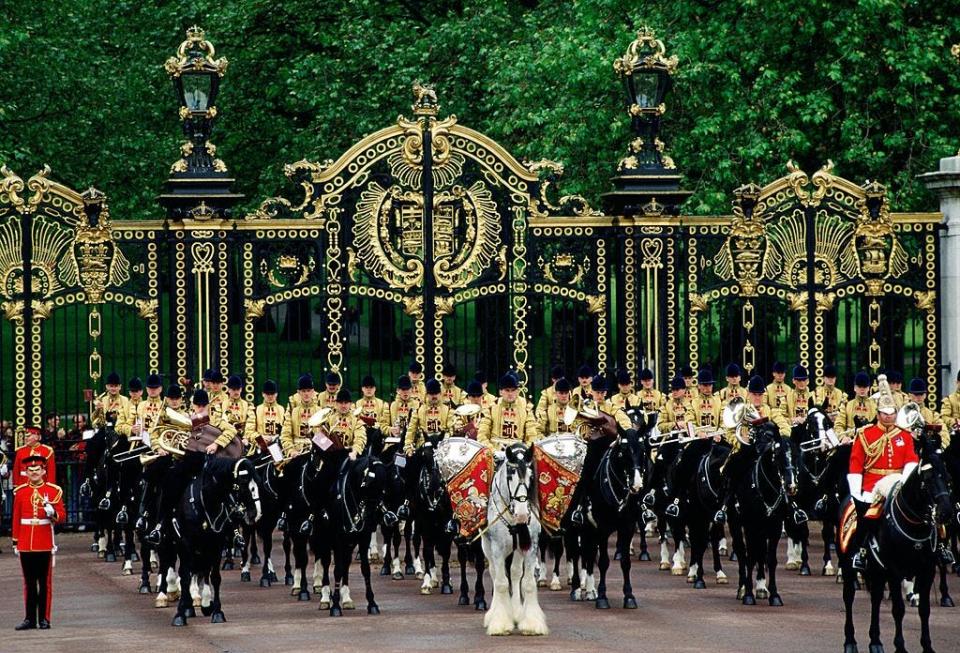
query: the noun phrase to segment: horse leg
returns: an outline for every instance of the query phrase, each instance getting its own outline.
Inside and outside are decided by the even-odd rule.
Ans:
[[[940,602],[941,607],[954,607],[954,602],[950,596],[947,581],[947,577],[948,573],[946,564],[942,563],[938,563],[940,581],[939,584],[939,589],[941,597]]]
[[[211,623],[225,623],[226,619],[222,611],[220,596],[221,579],[222,581],[219,565],[215,564],[211,566],[209,582],[212,587],[213,597],[210,607],[211,619]]]
[[[252,525],[249,529],[249,538],[246,538],[245,544],[249,545],[251,564],[256,565],[261,564],[261,559],[259,555],[257,543],[258,530]]]
[[[778,592],[776,581],[777,551],[779,542],[780,524],[777,522],[772,525],[768,534],[766,564],[768,576],[769,600],[769,605],[775,607],[783,607],[783,602]]]
[[[890,592],[891,606],[891,613],[894,619],[895,627],[895,631],[894,644],[896,653],[905,653],[905,641],[903,635],[902,623],[905,612],[905,604],[902,593],[900,580],[891,576],[887,580]]]
[[[484,553],[491,562],[491,573],[493,585],[493,595],[489,609],[484,616],[484,626],[488,635],[508,635],[512,633],[514,625],[510,610],[509,579],[505,560],[498,543],[490,542],[489,547],[485,537],[484,542]]]
[[[749,539],[745,544],[745,552],[742,559],[738,551],[738,558],[743,560],[742,567],[742,576],[741,580],[743,589],[742,598],[743,605],[756,605],[756,600],[754,594],[753,576],[754,566],[756,560],[754,544],[755,537],[749,533],[744,535]]]
[[[414,560],[411,547],[413,538],[412,531],[412,519],[408,519],[404,522],[403,535],[405,546],[404,566],[405,564],[404,573],[407,575],[411,575],[415,573],[414,564],[413,565]]]
[[[292,573],[291,560],[291,553],[292,539],[288,532],[283,532],[282,546],[285,557],[285,562],[284,566],[285,576],[284,585],[294,585],[294,577]]]
[[[181,553],[179,576],[181,590],[176,612],[172,622],[172,626],[179,627],[188,625],[187,619],[188,612],[193,612],[193,601],[190,589],[190,573],[189,566]],[[185,549],[181,548],[181,552]]]
[[[561,559],[563,555],[563,539],[560,537],[551,538],[550,546],[551,554],[554,563],[553,568],[553,573],[550,582],[549,587],[551,591],[558,591],[562,588],[560,576],[560,571]]]
[[[368,614],[376,615],[381,613],[379,607],[375,601],[375,596],[372,588],[371,579],[371,573],[369,556],[369,552],[371,537],[368,531],[365,536],[360,538],[359,545],[361,572],[364,580]]]
[[[857,643],[855,637],[855,628],[853,620],[853,605],[856,591],[855,586],[855,580],[856,574],[850,566],[849,561],[844,565],[843,582],[843,598],[845,611],[844,634],[844,653],[857,653]]]
[[[308,559],[308,555],[306,538],[303,534],[298,534],[293,537],[294,562],[296,570],[296,575],[299,576],[299,591],[295,584],[293,592],[297,593],[298,601],[310,601],[310,595],[308,586],[306,570]]]
[[[474,603],[475,609],[483,611],[487,609],[487,605],[485,599],[485,590],[483,582],[483,577],[486,564],[486,558],[479,543],[473,544],[473,559],[476,575],[476,579],[474,589]]]
[[[441,594],[452,594],[453,590],[450,578],[451,539],[447,537],[441,537],[438,547],[441,557],[441,583],[440,588]]]
[[[925,571],[917,576],[917,585],[920,593],[918,609],[918,613],[921,623],[921,644],[923,653],[933,653],[929,624],[930,608],[930,595],[933,579],[933,570]]]
[[[380,528],[384,543],[384,554],[380,571],[380,576],[386,576],[391,574],[391,566],[393,557],[393,553],[391,547],[394,527],[388,527],[384,525],[380,527]]]
[[[883,598],[885,584],[879,575],[875,575],[874,577],[867,580],[870,592],[871,602],[871,622],[869,632],[871,653],[873,650],[882,651],[882,643],[880,639],[880,609]]]
[[[534,573],[534,568],[537,562],[537,554],[536,549],[532,548],[526,552],[514,551],[514,557],[520,559],[522,567],[522,574],[519,588],[515,587],[514,593],[521,596],[521,608],[519,613],[514,613],[517,623],[517,627],[522,635],[542,636],[549,633],[543,611],[539,604],[537,583]],[[629,558],[626,554],[622,558]]]
[[[722,568],[722,562],[720,548],[720,541],[723,536],[723,530],[721,525],[714,525],[710,532],[711,534],[711,546],[713,557],[713,566],[715,573],[716,583],[720,585],[728,584],[728,578]]]
[[[595,579],[595,570],[599,543],[599,539],[598,535],[591,531],[590,534],[585,536],[582,548],[582,557],[583,567],[586,574],[585,581],[585,586],[583,596],[583,600],[594,601],[597,599],[597,595]]]
[[[767,568],[768,542],[767,535],[762,525],[757,525],[758,532],[754,533],[750,543],[748,544],[749,550],[748,554],[751,558],[756,569],[755,598],[760,599],[769,598],[769,592],[766,566]]]
[[[632,590],[631,573],[632,562],[629,555],[621,556],[620,565],[623,581],[623,609],[637,609],[637,603]],[[632,540],[633,532],[633,524],[623,529],[622,536],[624,540],[628,542]]]
[[[458,561],[460,569],[460,595],[458,601],[458,605],[463,606],[470,604],[469,585],[467,578],[468,551],[466,545],[458,545]]]
[[[272,539],[272,525],[265,521],[261,521],[260,530],[260,535],[263,545],[262,573],[260,583],[260,587],[270,587],[275,578],[273,574],[273,566],[271,558],[273,542]]]
[[[606,595],[606,574],[610,564],[607,538],[598,533],[598,554],[597,567],[599,574],[599,582],[597,588],[597,596],[595,606],[598,609],[609,609],[610,605]],[[622,556],[620,560],[629,560],[629,555]],[[621,533],[618,532],[617,542],[619,542]],[[619,544],[617,548],[619,551]]]
[[[689,526],[689,534],[691,550],[691,555],[689,571],[687,578],[687,583],[692,583],[695,589],[705,589],[706,587],[703,576],[703,559],[706,548],[708,532],[708,526],[705,521],[694,516]]]
[[[571,570],[570,583],[571,587],[570,598],[571,601],[579,601],[582,597],[582,589],[580,581],[579,564],[580,566],[581,548],[577,534],[572,532],[568,531],[566,535],[566,547],[568,564]]]
[[[333,547],[334,573],[334,579],[329,610],[330,617],[338,617],[342,616],[341,596],[341,583],[344,573],[344,566],[349,563],[349,559],[352,553],[352,546],[348,547],[343,542],[333,541]]]
[[[244,523],[241,528],[244,540],[244,545],[241,549],[241,571],[240,578],[241,582],[251,582],[251,561],[249,553],[253,546],[253,538],[254,528]]]
[[[809,563],[809,553],[808,548],[809,546],[810,532],[808,524],[804,523],[801,528],[802,537],[800,543],[800,566],[799,570],[801,576],[811,576],[811,571]]]
[[[334,575],[336,578],[336,552],[334,547],[328,542],[323,542],[319,548],[319,560],[321,568],[320,593],[320,610],[330,609],[331,599],[331,580],[330,576],[331,560],[333,560],[334,568]]]
[[[434,547],[433,543],[428,537],[424,536],[422,542],[423,560],[424,558],[422,580],[420,591],[421,595],[428,595],[432,593],[433,586],[432,581],[431,572],[435,572],[435,564]]]

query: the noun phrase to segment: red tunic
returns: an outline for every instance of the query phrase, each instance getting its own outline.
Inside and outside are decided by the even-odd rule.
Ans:
[[[54,457],[54,451],[50,446],[43,444],[38,444],[33,446],[26,445],[22,446],[16,450],[13,467],[12,483],[15,487],[27,483],[26,465],[23,464],[23,460],[29,456],[39,455],[47,459],[47,470],[46,481],[49,483],[56,483],[56,467]]]
[[[16,488],[13,505],[12,540],[20,552],[41,552],[52,551],[54,544],[54,523],[62,522],[65,518],[65,510],[63,502],[63,491],[59,486],[42,481],[37,487],[26,483]],[[44,498],[52,504],[56,512],[56,519],[50,519],[44,509]]]
[[[859,436],[853,441],[850,459],[849,473],[863,475],[862,491],[867,492],[872,491],[877,482],[885,476],[894,473],[900,473],[908,462],[919,462],[912,437],[896,427],[891,427],[892,434],[884,450],[876,461],[869,468],[865,467],[867,456]],[[877,423],[866,428],[862,433],[868,444],[873,444],[883,437],[886,433],[882,426]]]

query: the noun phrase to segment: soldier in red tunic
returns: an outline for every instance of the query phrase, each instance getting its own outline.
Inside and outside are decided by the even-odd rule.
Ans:
[[[24,462],[28,457],[39,456],[45,459],[48,472],[49,483],[56,483],[56,468],[54,458],[54,451],[50,446],[40,443],[41,433],[40,429],[35,427],[25,427],[24,432],[25,444],[16,450],[14,459],[12,483],[14,487],[25,484],[27,480],[27,472]]]
[[[62,488],[44,480],[48,463],[44,455],[34,455],[23,459],[27,482],[17,487],[14,496],[12,541],[16,555],[20,558],[24,582],[25,619],[14,628],[19,631],[33,628],[48,629],[52,598],[52,570],[53,554],[56,548],[54,542],[54,525],[63,521],[65,517]]]
[[[861,548],[852,561],[853,568],[866,572],[867,554],[874,519],[864,519],[867,508],[876,500],[882,500],[896,481],[912,472],[919,462],[912,435],[899,429],[895,424],[897,408],[885,375],[880,375],[878,379],[879,391],[877,414],[878,422],[859,432],[853,442],[850,458],[848,481],[851,495],[857,508],[857,519],[861,536]]]

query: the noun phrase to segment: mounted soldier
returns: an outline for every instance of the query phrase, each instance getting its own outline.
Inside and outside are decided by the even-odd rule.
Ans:
[[[608,399],[612,405],[619,409],[626,410],[639,407],[641,403],[640,397],[634,393],[632,380],[628,371],[622,369],[617,372],[617,381],[619,392]]]
[[[462,404],[464,400],[464,391],[456,385],[456,379],[457,375],[456,370],[452,364],[448,363],[443,366],[441,388],[441,402],[452,409]]]
[[[579,408],[583,400],[589,397],[591,382],[594,375],[592,367],[586,363],[580,366],[577,372],[578,386],[573,390],[571,400],[575,408]]]
[[[423,379],[423,366],[419,362],[415,361],[410,364],[407,372],[411,382],[411,390],[413,395],[422,403],[425,401],[426,395],[425,385]]]
[[[310,441],[312,436],[309,421],[312,416],[320,410],[317,399],[312,376],[305,374],[298,378],[297,405],[285,413],[280,438],[281,447],[285,458],[289,459],[309,449]]]
[[[143,392],[144,388],[143,383],[140,377],[133,377],[128,383],[128,398],[130,403],[131,415],[136,415],[137,408],[143,399]]]
[[[792,372],[792,381],[793,387],[787,399],[786,405],[783,409],[784,415],[792,426],[802,424],[806,419],[810,402],[813,398],[813,394],[810,390],[808,385],[809,379],[807,369],[801,365],[796,365]]]
[[[680,375],[684,382],[684,398],[692,405],[698,393],[697,382],[697,377],[689,363],[681,368]]]
[[[536,407],[535,414],[538,420],[542,419],[548,408],[555,400],[555,386],[558,381],[564,377],[563,366],[556,365],[551,368],[550,375],[550,384],[542,390]]]
[[[244,438],[251,448],[256,444],[257,437],[261,437],[267,445],[271,444],[280,436],[283,426],[285,414],[284,407],[277,401],[278,393],[278,387],[275,381],[269,379],[262,385],[262,393],[263,403],[259,404],[256,409],[250,412],[244,431]]]
[[[387,433],[390,426],[390,406],[383,400],[376,396],[376,382],[372,376],[368,375],[361,380],[361,396],[355,404],[355,412],[368,428],[378,429],[383,433]]]
[[[648,413],[652,412],[661,411],[666,400],[666,396],[660,391],[654,387],[654,374],[649,368],[645,368],[640,371],[639,376],[641,387],[637,393],[641,403],[642,410]]]
[[[328,408],[332,410],[336,410],[337,396],[342,386],[342,380],[339,374],[335,372],[328,372],[325,376],[325,390],[321,392],[317,395],[317,403],[321,409]]]
[[[484,414],[480,422],[477,440],[495,451],[499,450],[513,442],[520,441],[530,446],[539,436],[539,431],[531,409],[518,396],[518,381],[512,374],[508,373],[501,378],[499,386],[502,396],[488,412]]]
[[[727,385],[721,390],[719,394],[722,405],[725,406],[733,399],[738,397],[746,401],[746,389],[740,385],[742,376],[740,366],[736,363],[729,363],[726,369],[725,376]]]
[[[773,382],[767,385],[764,397],[764,402],[769,408],[778,410],[784,412],[792,394],[792,389],[785,383],[786,369],[786,365],[780,361],[776,361],[773,366],[772,371]]]
[[[857,428],[861,428],[874,421],[877,413],[877,404],[869,395],[870,379],[866,372],[861,371],[856,375],[854,384],[855,388],[855,397],[847,402],[835,421],[835,430],[838,434]]]
[[[538,421],[539,432],[544,436],[549,436],[559,433],[574,433],[574,421],[566,418],[567,413],[571,412],[575,415],[577,411],[571,404],[571,387],[569,382],[564,378],[557,380],[552,389],[554,398]]]
[[[835,365],[825,365],[822,382],[817,388],[815,394],[815,403],[818,405],[823,405],[824,401],[827,401],[826,415],[835,422],[840,412],[845,406],[847,399],[846,393],[836,385],[838,371]]]
[[[398,379],[396,396],[390,407],[390,422],[389,433],[391,437],[400,438],[401,442],[405,441],[409,426],[422,402],[413,394],[412,383],[408,375],[403,375]]]
[[[168,451],[160,446],[161,433],[168,429],[185,429],[190,420],[188,410],[183,407],[183,390],[178,384],[166,388],[163,408],[152,424],[148,424],[144,440],[150,447],[152,453],[149,457],[142,456],[143,468],[143,489],[135,527],[138,532],[144,532],[153,520],[153,516],[157,514],[156,505],[163,479],[168,472],[173,461]]]
[[[476,440],[478,431],[479,423],[483,413],[483,408],[482,404],[483,394],[482,388],[478,382],[472,380],[466,387],[464,403],[454,410],[455,416],[453,431],[455,436]]]

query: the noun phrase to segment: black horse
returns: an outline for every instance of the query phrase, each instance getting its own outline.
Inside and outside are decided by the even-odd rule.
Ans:
[[[449,563],[453,538],[453,534],[447,529],[453,514],[449,497],[434,455],[436,446],[442,438],[442,434],[427,434],[424,441],[415,454],[417,461],[411,476],[414,484],[410,493],[414,528],[421,538],[424,563],[424,575],[420,590],[421,594],[431,594],[437,576],[436,553],[441,557],[439,586],[442,594],[452,594],[453,590],[450,578]]]
[[[933,653],[929,627],[930,593],[937,564],[938,528],[954,516],[947,484],[947,472],[942,459],[939,440],[923,434],[918,440],[920,451],[920,464],[896,486],[887,498],[872,541],[865,543],[869,551],[867,571],[864,575],[871,598],[870,653],[884,653],[880,638],[879,615],[885,587],[889,588],[895,627],[894,643],[897,651],[905,651],[902,623],[905,612],[905,605],[901,591],[901,582],[906,578],[913,578],[919,599],[918,613],[921,621],[921,645],[924,653]],[[843,594],[845,608],[844,653],[857,653],[852,611],[856,587],[856,573],[852,568],[853,550],[840,553],[844,581]]]
[[[176,517],[179,528],[179,539],[177,547],[181,592],[172,626],[186,626],[188,615],[194,609],[190,588],[191,575],[199,577],[205,583],[201,599],[201,609],[204,616],[211,616],[211,623],[222,623],[226,621],[220,602],[220,560],[224,543],[233,536],[230,517],[239,512],[246,523],[254,523],[261,517],[260,488],[253,464],[247,458],[235,459],[207,457],[197,475],[191,479],[177,505]]]
[[[97,505],[97,521],[105,537],[104,559],[108,562],[115,562],[118,550],[124,557],[123,574],[132,575],[132,562],[139,560],[135,550],[134,525],[135,513],[140,497],[142,465],[139,460],[139,453],[126,451],[128,441],[111,428],[106,429],[107,446],[96,469],[97,487],[100,493]]]
[[[757,570],[757,596],[768,595],[770,606],[782,606],[783,602],[777,590],[776,579],[777,551],[785,517],[789,508],[789,496],[796,493],[796,477],[789,444],[781,438],[777,426],[770,421],[762,421],[750,428],[751,442],[742,445],[737,455],[748,457],[749,465],[745,467],[746,471],[733,485],[737,506],[731,513],[730,526],[734,548],[738,557],[739,573],[738,596],[745,605],[755,605],[753,571]]]
[[[241,569],[241,582],[248,582],[252,579],[250,565],[263,564],[259,583],[261,587],[269,587],[278,580],[272,561],[273,534],[280,516],[283,503],[282,493],[285,488],[278,476],[272,457],[269,453],[259,453],[249,458],[255,467],[258,481],[263,490],[260,497],[261,503],[261,519],[255,524],[243,524],[244,546],[242,550]],[[256,543],[257,538],[261,540],[263,552],[262,560],[257,554]]]
[[[719,546],[723,531],[723,527],[712,522],[723,498],[723,484],[720,470],[731,449],[725,442],[716,443],[708,438],[690,444],[685,456],[692,460],[694,470],[686,480],[679,479],[678,487],[685,488],[684,518],[689,534],[691,554],[690,563],[691,574],[688,579],[695,589],[705,589],[703,560],[708,542],[711,546],[713,555],[713,565],[717,584],[727,584],[728,580],[722,569]]]
[[[618,432],[615,437],[601,437],[588,442],[588,448],[604,449],[595,473],[589,478],[581,478],[581,482],[588,484],[586,491],[589,498],[589,508],[586,512],[580,540],[580,556],[587,574],[587,592],[592,594],[591,581],[596,563],[600,576],[596,589],[596,609],[608,609],[610,605],[606,595],[606,575],[610,562],[607,541],[612,533],[617,532],[617,549],[620,553],[620,564],[623,577],[623,607],[629,609],[638,607],[630,579],[631,558],[629,554],[629,545],[635,533],[639,514],[640,498],[639,493],[643,486],[644,460],[639,434],[636,429]],[[580,583],[578,575],[574,574],[571,596],[576,596]],[[643,438],[655,424],[653,416],[643,430]],[[568,546],[568,555],[574,554]]]

